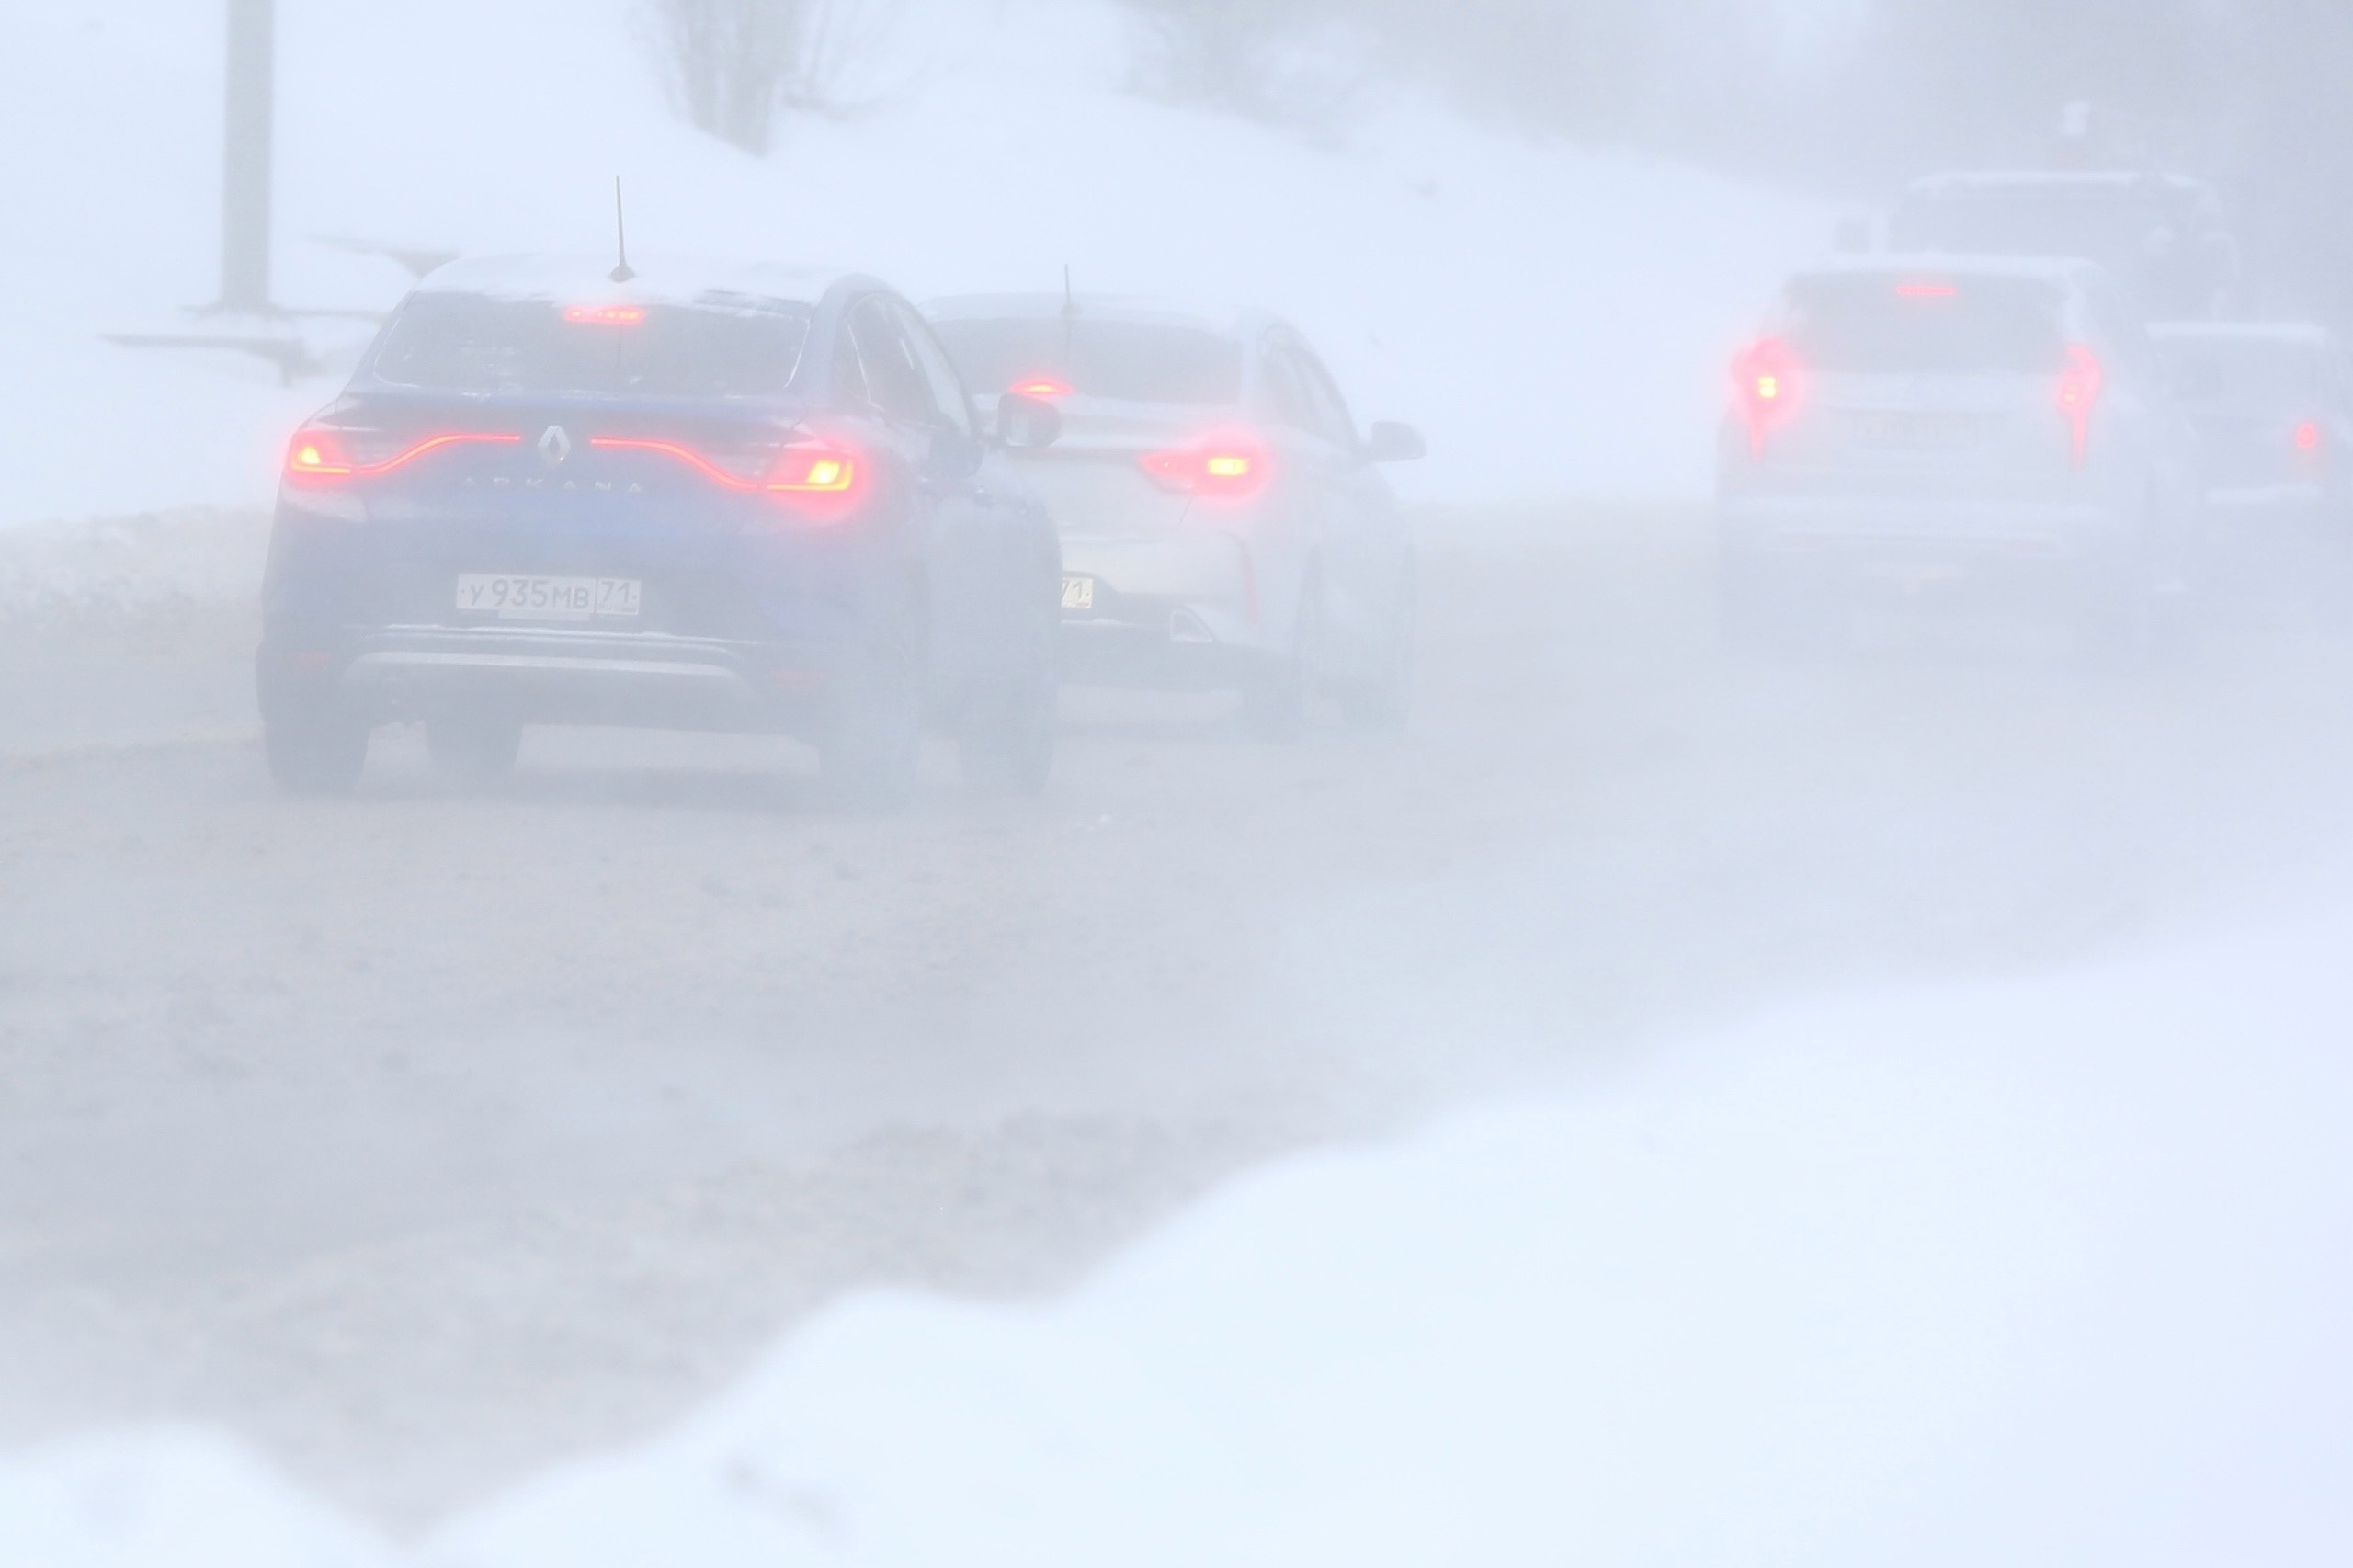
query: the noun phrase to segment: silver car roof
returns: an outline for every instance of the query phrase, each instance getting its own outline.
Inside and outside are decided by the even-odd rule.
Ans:
[[[1286,324],[1271,312],[1257,308],[1198,305],[1143,296],[1080,293],[1074,296],[1081,320],[1105,320],[1189,327],[1244,341],[1270,327]],[[925,302],[925,313],[937,321],[995,319],[1061,319],[1067,300],[1061,292],[951,295]]]
[[[843,270],[776,264],[661,257],[631,262],[636,275],[624,283],[610,278],[615,260],[611,256],[509,256],[459,259],[436,269],[417,284],[416,293],[464,293],[515,300],[688,304],[715,294],[815,304],[836,281],[852,275]]]
[[[2067,257],[1989,256],[1924,251],[1882,253],[1867,256],[1841,257],[1821,263],[1795,274],[1791,281],[1807,278],[1862,277],[1899,280],[1933,273],[1945,278],[1997,278],[2042,281],[2071,290],[2087,289],[2105,276],[2096,263]]]
[[[2177,175],[2126,170],[1999,170],[1947,173],[1916,179],[1905,187],[1905,195],[1985,194],[2029,190],[2130,193],[2158,189],[2190,198],[2212,195],[2212,187],[2203,182]]]

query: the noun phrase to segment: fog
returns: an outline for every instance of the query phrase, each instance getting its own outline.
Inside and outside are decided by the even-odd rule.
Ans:
[[[411,0],[32,1],[0,66],[7,484],[0,512],[0,1562],[155,1565],[1234,1562],[2322,1563],[2341,1556],[2348,1440],[2347,865],[2353,863],[2353,376],[2342,358],[2345,25],[2269,0],[2143,6],[1937,0]]]

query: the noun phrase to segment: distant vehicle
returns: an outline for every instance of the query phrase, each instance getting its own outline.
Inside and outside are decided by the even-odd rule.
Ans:
[[[967,778],[1029,790],[1043,786],[1054,741],[1057,544],[1049,517],[1006,462],[1006,449],[1051,441],[1059,416],[1036,399],[1000,399],[994,438],[981,429],[949,358],[915,308],[871,278],[656,265],[616,283],[601,263],[511,259],[453,263],[431,275],[392,313],[343,392],[290,442],[267,567],[258,683],[271,770],[289,787],[347,790],[361,774],[371,725],[422,719],[436,764],[479,779],[511,768],[525,724],[552,722],[790,733],[815,743],[828,785],[846,800],[883,801],[905,790],[922,720],[944,722],[960,742]]]
[[[2353,578],[2353,368],[2328,330],[2311,324],[2162,324],[2152,330],[2177,393],[2199,429],[2205,460],[2208,560],[2231,576],[2274,568],[2297,576],[2340,614],[2353,609],[2346,592]]]
[[[1917,181],[1908,187],[1888,220],[1889,247],[1899,252],[2071,257],[2103,266],[2117,284],[2126,307],[2145,320],[2206,318],[2226,310],[2238,279],[2240,256],[2217,193],[2202,181],[2160,174],[2086,172],[1954,173]]]
[[[1241,689],[1258,725],[1272,735],[1295,733],[1328,696],[1353,722],[1392,722],[1404,709],[1413,646],[1415,569],[1410,536],[1378,464],[1420,457],[1424,445],[1408,426],[1376,423],[1361,437],[1335,381],[1298,331],[1266,313],[1218,315],[1110,299],[1045,294],[949,299],[929,307],[943,339],[981,402],[1027,395],[1053,400],[1064,415],[1064,437],[1052,449],[1020,452],[1019,466],[1046,499],[1062,534],[1064,677],[1100,684]]]
[[[1718,463],[1727,631],[1736,642],[1813,637],[1839,628],[1860,596],[1986,605],[2040,600],[2110,647],[2150,647],[2182,623],[2197,505],[2197,443],[2141,325],[2123,311],[2098,269],[2081,262],[1892,256],[1831,264],[1790,279],[1768,335],[1738,355]]]
[[[2175,391],[2200,431],[2204,447],[2210,506],[2230,509],[2259,507],[2343,517],[2353,506],[2353,477],[2345,468],[2353,458],[2353,367],[2325,327],[2299,324],[2200,323],[2157,324],[2151,333],[2172,376]]]

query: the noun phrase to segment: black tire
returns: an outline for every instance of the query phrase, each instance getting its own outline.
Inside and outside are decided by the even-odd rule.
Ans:
[[[856,812],[889,812],[903,808],[914,796],[924,709],[913,656],[902,650],[879,655],[867,668],[847,672],[835,679],[823,732],[817,741],[824,797],[836,809]]]
[[[523,727],[518,721],[499,715],[473,712],[454,712],[427,719],[426,729],[427,754],[437,772],[469,787],[487,787],[512,774],[518,756]]]
[[[1058,679],[1051,663],[1042,663],[1018,677],[1010,678],[971,700],[963,713],[958,735],[960,767],[964,786],[972,791],[1034,797],[1043,792],[1050,777],[1058,737]]]
[[[364,770],[369,742],[369,727],[358,720],[333,712],[282,716],[267,722],[265,729],[265,756],[273,782],[290,792],[311,795],[346,795],[355,789]]]
[[[1298,741],[1311,726],[1325,690],[1324,662],[1324,597],[1320,577],[1312,574],[1302,592],[1290,652],[1275,659],[1246,689],[1242,715],[1246,729],[1259,739],[1282,744]]]
[[[1337,694],[1343,720],[1351,728],[1363,731],[1387,732],[1402,728],[1407,716],[1415,656],[1418,617],[1415,579],[1410,569],[1401,576],[1387,633],[1374,669],[1367,676],[1344,687]]]

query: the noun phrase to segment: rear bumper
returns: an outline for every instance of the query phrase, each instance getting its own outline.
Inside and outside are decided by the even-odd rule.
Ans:
[[[2042,559],[2061,562],[2110,554],[2124,540],[2112,511],[2096,501],[1950,500],[1895,497],[1727,497],[1719,503],[1718,517],[1727,542],[1745,551],[1780,554],[1939,555],[1958,560]]]
[[[398,627],[325,642],[282,630],[267,636],[257,659],[257,686],[266,719],[326,705],[371,723],[425,719],[453,710],[494,711],[520,722],[698,730],[796,731],[806,727],[827,684],[823,667],[768,646],[656,635],[513,629]]]
[[[2130,555],[2138,546],[2109,508],[2092,501],[2003,501],[1808,496],[1804,497],[1725,497],[1717,507],[1722,541],[1729,561],[1762,570],[1899,585],[1950,580],[2071,579],[2099,572]]]
[[[1061,639],[1063,676],[1075,683],[1211,689],[1245,683],[1275,656],[1279,646],[1264,610],[1269,593],[1248,545],[1234,533],[1206,529],[1147,538],[1063,536],[1064,577],[1086,579],[1093,602],[1085,608],[1064,607]]]

